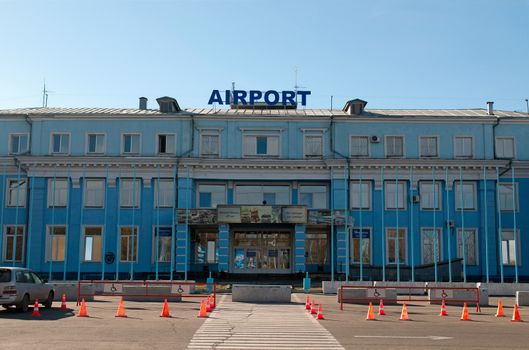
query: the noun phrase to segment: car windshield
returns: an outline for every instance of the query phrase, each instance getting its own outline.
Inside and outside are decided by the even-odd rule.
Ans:
[[[11,280],[11,271],[7,269],[0,269],[0,283],[10,282]]]

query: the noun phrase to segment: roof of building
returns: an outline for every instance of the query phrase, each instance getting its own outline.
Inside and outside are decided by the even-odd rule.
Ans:
[[[124,116],[131,115],[147,116],[149,115],[156,116],[178,114],[189,114],[209,116],[273,116],[281,117],[288,116],[327,117],[334,116],[343,117],[348,116],[353,117],[371,117],[375,118],[394,117],[435,117],[456,118],[460,117],[483,118],[492,117],[488,114],[486,109],[374,109],[367,109],[360,115],[350,115],[346,112],[340,109],[236,109],[194,108],[188,108],[176,113],[163,113],[156,109],[118,108],[74,108],[52,107],[35,107],[33,108],[26,108],[8,109],[0,110],[0,115],[23,115],[38,116],[71,115],[87,116],[85,115],[103,116],[120,115]],[[529,114],[518,112],[495,110],[493,116],[500,117],[520,117],[529,118]]]

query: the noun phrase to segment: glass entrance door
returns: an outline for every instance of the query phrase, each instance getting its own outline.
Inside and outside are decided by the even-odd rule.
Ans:
[[[237,273],[291,273],[291,260],[292,232],[288,231],[236,231],[233,233],[232,266],[232,272]]]

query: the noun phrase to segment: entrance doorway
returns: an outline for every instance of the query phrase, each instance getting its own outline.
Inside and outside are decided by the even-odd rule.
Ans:
[[[292,232],[288,230],[273,230],[267,231],[261,230],[243,231],[233,230],[232,259],[231,270],[235,273],[292,273],[292,268],[291,270]]]

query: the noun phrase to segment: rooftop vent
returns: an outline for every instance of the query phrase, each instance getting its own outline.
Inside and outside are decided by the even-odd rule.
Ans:
[[[145,97],[140,97],[139,100],[139,109],[142,110],[146,110],[147,108],[147,103],[148,99]]]
[[[346,112],[351,115],[358,115],[362,114],[368,102],[360,99],[354,99],[346,102],[345,107],[344,105],[343,111]]]
[[[492,101],[488,101],[487,104],[487,114],[492,116],[493,114],[494,116],[494,111],[493,106],[494,102]]]
[[[165,113],[176,113],[181,111],[181,109],[176,101],[177,100],[171,97],[165,96],[156,99],[160,107],[160,112]]]

